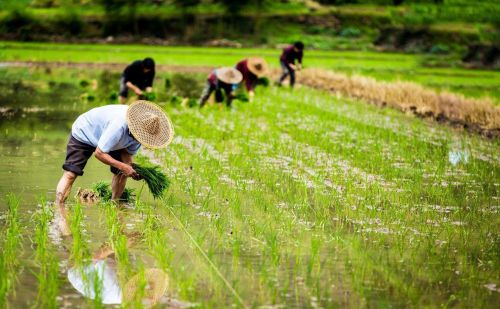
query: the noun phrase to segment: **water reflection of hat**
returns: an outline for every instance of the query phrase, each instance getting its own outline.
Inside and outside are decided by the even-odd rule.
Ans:
[[[143,274],[141,273],[134,276],[125,284],[123,289],[124,293],[122,293],[115,270],[103,260],[80,267],[74,267],[68,270],[68,280],[76,290],[84,296],[93,300],[96,296],[96,291],[95,282],[100,282],[102,304],[118,304],[130,302],[137,296],[141,286],[145,286],[144,294],[140,296],[142,303],[147,307],[157,304],[160,299],[165,293],[168,287],[168,276],[160,269],[151,268],[145,270]]]
[[[142,301],[143,305],[148,306],[156,304],[164,294],[168,287],[168,277],[162,269],[151,268],[145,270],[144,274],[140,273],[132,277],[125,285],[123,291],[123,301],[127,303],[128,302],[132,301],[138,292],[143,292],[138,288],[144,284],[145,287],[144,294],[142,297]]]
[[[73,267],[68,270],[68,280],[76,290],[84,296],[93,300],[96,296],[96,288],[94,285],[95,282],[100,282],[102,283],[100,292],[103,304],[121,304],[122,300],[122,292],[118,282],[118,279],[116,273],[113,268],[108,265],[105,261],[102,260],[95,263],[91,263],[85,266],[79,267]]]

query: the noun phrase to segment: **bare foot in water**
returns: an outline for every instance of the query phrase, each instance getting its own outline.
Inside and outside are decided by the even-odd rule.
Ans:
[[[69,226],[68,219],[68,213],[64,206],[57,206],[56,204],[55,209],[54,220],[58,227],[60,232],[63,237],[71,236],[71,230]]]

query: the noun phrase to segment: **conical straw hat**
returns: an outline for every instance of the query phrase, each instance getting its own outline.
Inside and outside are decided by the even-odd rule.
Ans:
[[[172,141],[174,133],[173,127],[169,119],[163,110],[157,105],[147,101],[139,100],[130,105],[127,111],[127,121],[129,129],[136,140],[148,148],[159,148],[167,146]]]
[[[267,63],[263,58],[259,57],[251,57],[247,59],[247,66],[250,72],[257,76],[257,77],[261,77],[267,73],[268,71],[268,67]]]
[[[146,286],[144,291],[143,304],[145,303],[147,307],[154,306],[160,299],[165,293],[168,287],[169,280],[167,274],[163,270],[154,268],[144,270],[144,278],[146,282]],[[124,285],[122,293],[123,301],[126,303],[132,301],[137,293],[142,280],[140,274],[136,274]]]
[[[215,73],[218,79],[225,83],[230,84],[236,84],[240,83],[243,77],[241,73],[242,72],[240,72],[234,68],[230,67],[224,67],[216,69]]]

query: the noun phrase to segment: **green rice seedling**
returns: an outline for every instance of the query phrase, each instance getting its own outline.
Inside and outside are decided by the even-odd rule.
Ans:
[[[116,102],[118,99],[118,93],[115,91],[114,91],[110,93],[108,97],[108,100],[111,102]]]
[[[94,183],[92,186],[92,190],[94,190],[100,196],[103,201],[107,201],[111,200],[112,195],[112,191],[111,190],[110,185],[108,182],[100,181],[101,182]]]
[[[174,95],[170,99],[170,103],[175,106],[177,106],[181,104],[183,100],[182,97]]]
[[[5,235],[5,239],[2,239],[0,257],[0,304],[7,304],[7,298],[14,288],[16,281],[19,262],[18,255],[21,248],[21,227],[20,227],[18,210],[20,201],[14,194],[10,193],[6,197],[7,207],[6,224],[6,228],[2,230],[2,234]]]
[[[239,93],[234,96],[235,101],[236,100],[238,100],[242,102],[249,102],[249,98],[247,94],[245,93]]]
[[[128,254],[128,244],[127,237],[123,233],[123,227],[120,221],[119,216],[119,212],[113,204],[108,203],[104,205],[105,209],[107,228],[109,241],[114,252],[118,265],[119,274],[122,278],[129,276],[132,270]]]
[[[59,265],[53,250],[54,250],[53,246],[50,244],[48,236],[49,228],[49,223],[53,216],[52,210],[43,198],[40,201],[41,208],[35,215],[36,228],[35,233],[36,250],[35,259],[40,269],[37,275],[38,283],[37,305],[41,308],[57,308],[57,298],[60,286],[59,275]]]
[[[257,80],[257,84],[264,87],[268,87],[270,84],[269,78],[265,77],[262,77]]]
[[[70,218],[70,228],[72,235],[72,245],[70,255],[72,261],[74,265],[79,266],[83,265],[86,260],[90,257],[90,252],[84,237],[82,229],[83,225],[83,212],[81,204],[78,201],[74,206]]]
[[[90,85],[89,81],[84,79],[85,80],[81,80],[79,83],[79,85],[83,88],[85,88],[89,86]]]
[[[190,108],[197,107],[198,105],[198,100],[194,98],[188,98],[187,102],[187,106]]]
[[[157,97],[156,93],[152,92],[142,92],[144,93],[139,96],[139,99],[144,100],[150,101],[153,102],[157,99]]]
[[[102,296],[103,288],[103,280],[98,275],[94,274],[92,277],[92,282],[89,284],[92,284],[92,288],[94,292],[94,296],[93,303],[94,308],[104,308],[104,306],[102,300],[103,294]]]
[[[133,166],[134,170],[144,179],[147,184],[150,191],[155,199],[161,198],[166,190],[169,188],[170,182],[165,174],[161,171],[161,167],[156,165],[157,166],[142,166],[134,163]]]

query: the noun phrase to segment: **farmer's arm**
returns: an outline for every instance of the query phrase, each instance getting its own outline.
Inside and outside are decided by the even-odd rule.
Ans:
[[[253,78],[253,79],[248,78],[245,82],[246,82],[246,86],[248,93],[249,97],[249,101],[253,101],[254,95],[254,90],[257,84],[258,80],[257,78]]]
[[[133,179],[139,178],[139,176],[136,171],[132,168],[132,166],[126,163],[115,160],[112,156],[107,153],[103,151],[98,147],[97,147],[94,154],[97,159],[103,163],[114,167],[122,171],[122,172],[125,176],[135,178]],[[128,154],[131,156],[133,155]],[[123,158],[123,153],[122,156]]]
[[[106,164],[116,168],[122,171],[125,176],[130,177],[137,178],[139,175],[135,171],[129,163],[128,165],[126,160],[124,163],[114,159],[109,153],[119,142],[122,139],[123,135],[128,134],[128,129],[123,127],[123,124],[118,120],[113,122],[103,131],[99,140],[94,154],[98,160]],[[133,154],[129,152],[131,156]]]
[[[299,69],[299,71],[302,67],[303,52],[301,51],[299,54],[297,59],[298,59],[297,69]]]
[[[129,81],[127,81],[126,84],[127,87],[133,91],[138,95],[141,95],[143,93],[141,89],[139,89],[139,88]]]
[[[146,80],[145,84],[145,88],[147,92],[151,92],[152,90],[153,83],[155,75],[155,71],[154,70],[148,74]]]

